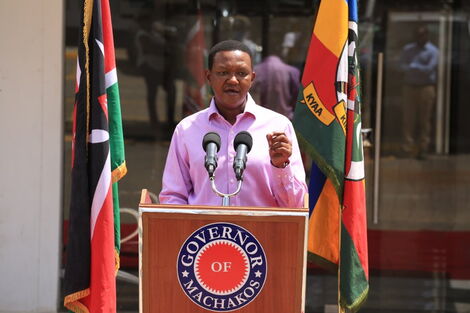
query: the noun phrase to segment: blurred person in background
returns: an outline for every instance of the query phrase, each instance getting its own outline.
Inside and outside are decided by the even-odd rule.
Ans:
[[[175,82],[174,57],[176,53],[173,48],[172,41],[176,34],[174,27],[167,27],[162,22],[154,20],[150,14],[143,14],[138,17],[139,28],[135,35],[136,59],[136,65],[139,72],[144,78],[146,87],[146,100],[150,123],[152,128],[155,129],[159,126],[159,122],[157,106],[158,92],[159,86],[163,87],[166,93],[166,121],[171,129],[175,125],[174,116],[176,93]]]
[[[424,25],[420,25],[415,29],[414,36],[414,41],[404,46],[401,53],[400,60],[400,68],[403,73],[403,79],[404,83],[403,88],[403,118],[404,142],[403,149],[406,154],[415,157],[422,157],[429,152],[431,140],[431,125],[435,109],[436,95],[437,68],[439,56],[437,47],[429,41],[429,29]]]
[[[254,99],[258,104],[284,115],[292,121],[300,85],[300,72],[296,67],[286,64],[281,58],[281,45],[275,45],[273,51],[259,64],[254,67],[256,78],[251,89],[251,93]]]

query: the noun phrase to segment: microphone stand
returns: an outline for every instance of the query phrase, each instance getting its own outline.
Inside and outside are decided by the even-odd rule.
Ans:
[[[218,195],[223,198],[222,201],[222,206],[230,206],[230,197],[232,197],[236,195],[240,192],[242,183],[242,180],[238,180],[238,185],[236,191],[232,193],[228,194],[222,193],[218,191],[216,186],[215,185],[215,176],[211,176],[210,178],[212,190]]]

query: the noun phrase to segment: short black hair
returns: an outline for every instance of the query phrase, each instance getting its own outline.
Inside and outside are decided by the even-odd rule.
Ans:
[[[235,51],[237,50],[245,52],[249,55],[251,63],[252,61],[253,55],[252,57],[252,52],[248,47],[248,46],[241,42],[236,40],[226,40],[218,43],[211,48],[209,52],[208,59],[208,66],[209,70],[211,70],[213,65],[214,58],[216,54],[217,53],[223,51]],[[252,63],[251,66],[253,66]]]

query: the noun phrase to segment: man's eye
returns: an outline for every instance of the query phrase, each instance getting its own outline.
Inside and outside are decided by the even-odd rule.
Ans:
[[[228,73],[229,72],[223,71],[219,71],[218,74],[220,76],[226,76]]]
[[[239,72],[236,74],[240,77],[244,77],[248,74],[245,72]]]

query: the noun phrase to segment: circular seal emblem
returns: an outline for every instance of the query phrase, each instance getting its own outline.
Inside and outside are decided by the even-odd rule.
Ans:
[[[177,273],[180,285],[187,296],[196,304],[208,310],[219,312],[226,312],[235,310],[245,306],[255,299],[262,289],[266,280],[267,268],[267,261],[263,248],[255,237],[248,231],[242,227],[231,223],[213,223],[201,227],[188,237],[182,246],[178,255],[177,264]]]

